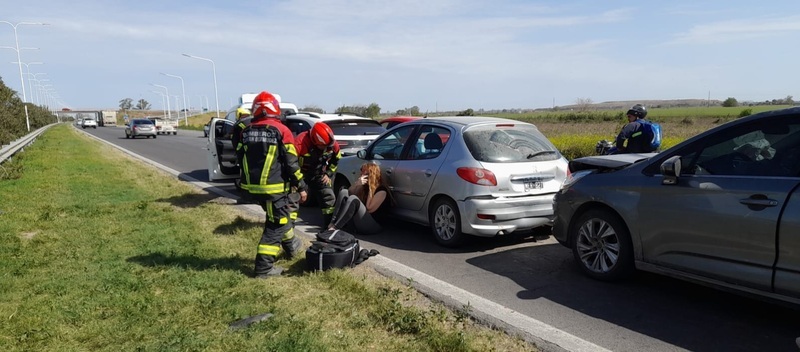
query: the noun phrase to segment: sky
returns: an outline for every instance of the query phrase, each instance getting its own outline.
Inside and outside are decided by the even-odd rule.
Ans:
[[[198,0],[97,0],[0,0],[0,24],[0,77],[7,86],[22,93],[14,31],[16,27],[27,101],[44,103],[41,85],[50,90],[56,108],[89,109],[117,109],[122,98],[145,99],[157,110],[165,106],[162,94],[169,92],[172,109],[186,97],[190,108],[207,107],[227,111],[242,94],[269,91],[300,107],[315,106],[332,113],[338,106],[378,104],[384,113],[417,106],[421,112],[544,108],[574,104],[580,99],[596,102],[671,99],[725,99],[732,96],[740,101],[760,101],[799,96],[800,1],[672,1],[344,0],[226,1]]]

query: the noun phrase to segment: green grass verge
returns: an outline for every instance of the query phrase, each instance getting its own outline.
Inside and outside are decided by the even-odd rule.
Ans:
[[[101,144],[64,125],[51,128],[32,146],[5,165],[0,182],[0,262],[0,351],[251,351],[522,351],[535,349],[521,340],[471,322],[463,312],[453,311],[429,301],[407,285],[379,276],[365,264],[353,269],[313,273],[305,273],[303,258],[280,260],[278,264],[289,268],[287,276],[263,280],[251,279],[253,260],[263,224],[218,199],[115,151],[108,154]],[[229,329],[230,322],[269,311],[274,317],[240,330]]]

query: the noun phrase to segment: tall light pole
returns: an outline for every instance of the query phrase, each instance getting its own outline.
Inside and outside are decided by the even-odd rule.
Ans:
[[[31,62],[27,63],[21,62],[10,62],[13,64],[18,64],[25,65],[27,73],[27,75],[30,75],[30,65],[39,64],[45,64],[42,62]],[[28,91],[31,92],[32,96],[34,95],[30,79],[28,81]]]
[[[167,105],[166,103],[165,96],[166,98],[165,94],[159,91],[153,90],[150,91],[159,94],[162,98],[162,105],[165,110]],[[165,117],[166,119],[166,116]]]
[[[45,23],[27,22],[20,22],[15,24],[7,21],[0,21],[0,23],[5,23],[13,27],[15,40],[15,48],[13,48],[17,54],[17,59],[20,78],[23,96],[23,102],[27,102],[27,100],[24,82],[22,70],[22,61],[20,55],[20,50],[17,29],[18,25],[46,25]],[[27,106],[23,103],[26,117],[26,123],[28,132],[30,132],[30,124],[28,111]]]
[[[51,80],[44,78],[40,79],[39,80],[37,76],[41,75],[45,75],[47,73],[29,73],[29,76],[31,76],[30,80],[36,82],[36,88],[38,88],[34,90],[35,94],[36,101],[36,105],[42,105],[40,97],[41,86],[41,82],[47,82]]]
[[[160,74],[167,76],[176,78],[180,79],[181,83],[183,100],[184,112],[185,126],[188,126],[188,109],[186,101],[185,87],[183,78],[180,76],[170,74],[161,72],[163,73]]]
[[[219,107],[218,92],[215,65],[214,61],[210,59],[192,55],[186,54],[185,53],[181,55],[188,57],[202,60],[206,61],[211,62],[212,66],[214,81],[215,96],[216,110],[216,115],[218,119],[220,117],[219,110],[220,112]]]
[[[168,119],[172,120],[171,119],[171,110],[169,102],[169,94],[168,89],[166,86],[154,84],[151,83],[151,85],[161,88],[165,89],[167,98],[166,101],[167,101],[166,108],[167,106],[167,111]]]

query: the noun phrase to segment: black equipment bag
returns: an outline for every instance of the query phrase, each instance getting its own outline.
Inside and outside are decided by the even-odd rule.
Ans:
[[[326,270],[334,268],[352,267],[359,257],[361,250],[358,242],[352,234],[342,230],[327,230],[316,235],[317,240],[312,242],[311,246],[306,250],[306,262],[309,270]]]

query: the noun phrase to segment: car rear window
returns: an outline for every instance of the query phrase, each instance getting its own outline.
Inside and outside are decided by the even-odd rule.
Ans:
[[[133,120],[133,124],[153,124],[153,122],[149,120]]]
[[[479,161],[486,162],[503,163],[533,161],[546,161],[559,159],[561,155],[553,144],[533,126],[525,124],[487,124],[469,128],[463,133],[466,146],[474,158]]]
[[[376,120],[344,120],[342,121],[325,121],[325,123],[329,125],[333,131],[335,135],[378,135],[384,132],[386,129],[380,125]]]

